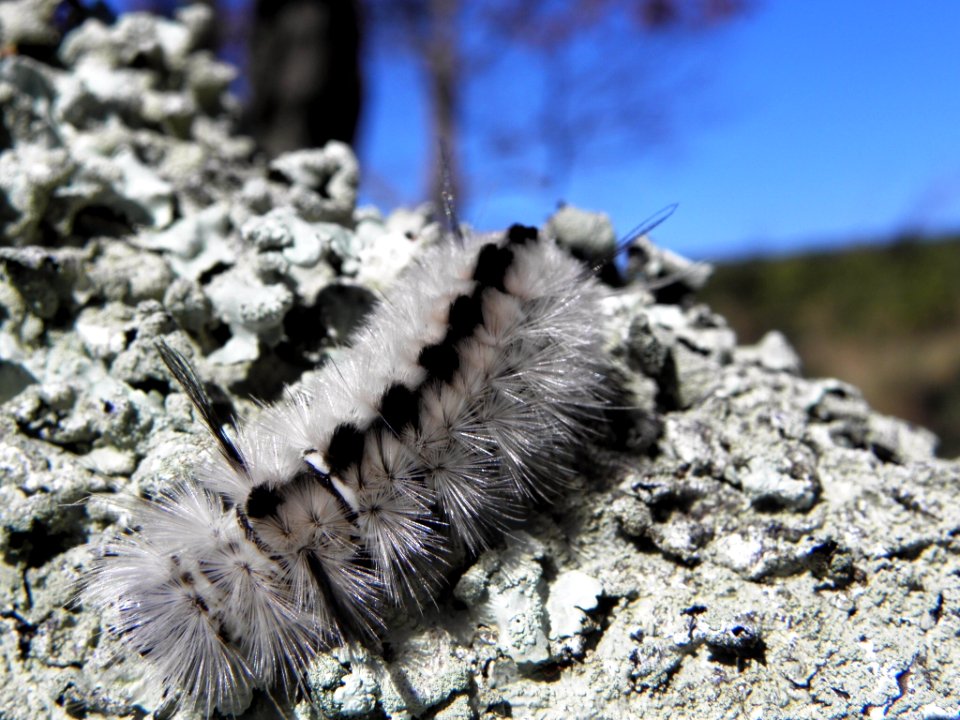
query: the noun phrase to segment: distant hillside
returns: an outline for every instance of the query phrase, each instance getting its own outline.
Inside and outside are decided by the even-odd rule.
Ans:
[[[773,328],[786,333],[804,361],[804,373],[809,376],[835,376],[859,386],[871,404],[880,411],[908,419],[936,431],[941,439],[939,455],[950,458],[960,454],[960,237],[934,241],[908,238],[883,246],[865,246],[844,251],[721,264],[700,296],[716,310],[727,317],[742,342],[751,343]]]

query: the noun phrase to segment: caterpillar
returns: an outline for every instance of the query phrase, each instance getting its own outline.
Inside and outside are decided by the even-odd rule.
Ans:
[[[109,617],[108,631],[131,651],[142,656],[152,678],[208,714],[243,710],[255,688],[296,687],[315,652],[351,641],[377,642],[387,608],[428,602],[456,553],[478,553],[520,520],[531,505],[561,492],[575,472],[575,449],[599,431],[614,395],[602,343],[601,303],[609,292],[583,263],[533,227],[515,225],[500,235],[455,234],[425,251],[398,279],[347,348],[275,405],[264,407],[253,422],[224,423],[187,358],[161,342],[157,349],[213,437],[217,451],[197,462],[190,477],[133,507],[130,528],[103,544],[81,598]]]

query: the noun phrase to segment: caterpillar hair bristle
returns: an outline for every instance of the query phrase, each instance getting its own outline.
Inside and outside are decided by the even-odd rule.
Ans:
[[[207,714],[242,710],[254,688],[296,688],[313,654],[351,640],[374,641],[382,633],[387,609],[429,601],[455,552],[478,552],[523,517],[531,503],[561,493],[575,474],[574,450],[603,427],[604,411],[614,397],[601,341],[601,303],[607,292],[584,265],[533,228],[516,225],[496,236],[457,235],[429,249],[401,276],[345,351],[279,403],[263,408],[255,421],[239,422],[228,433],[186,358],[163,342],[157,349],[215,439],[219,452],[197,462],[190,479],[135,507],[133,529],[107,542],[84,593],[85,600],[110,613],[110,631],[143,660],[172,696],[176,690]]]

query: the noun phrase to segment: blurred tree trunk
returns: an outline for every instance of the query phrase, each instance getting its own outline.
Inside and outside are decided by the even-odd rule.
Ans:
[[[250,27],[249,79],[251,92],[244,125],[268,156],[272,157],[292,149],[322,146],[327,140],[335,139],[354,144],[361,106],[362,88],[360,67],[361,21],[358,3],[354,0],[256,0]]]
[[[331,138],[354,144],[362,101],[360,55],[363,25],[360,0],[245,0],[239,3],[226,0],[113,0],[119,11],[145,10],[171,18],[178,7],[199,2],[212,7],[217,17],[201,46],[232,57],[245,67],[250,93],[243,117],[243,130],[254,137],[269,158],[293,149],[322,146]],[[64,0],[63,6],[81,19],[105,6],[100,0],[90,9],[79,0]]]
[[[458,152],[462,150],[459,140],[459,122],[462,79],[459,52],[459,31],[457,21],[459,14],[459,0],[430,0],[430,28],[424,52],[427,66],[433,138],[431,144],[433,149],[430,162],[430,199],[436,203],[438,208],[443,207],[444,192],[456,203],[464,189]]]

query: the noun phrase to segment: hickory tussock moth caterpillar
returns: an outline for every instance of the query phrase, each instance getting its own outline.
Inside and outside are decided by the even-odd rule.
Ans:
[[[180,690],[205,712],[241,710],[255,687],[295,686],[314,652],[352,639],[371,640],[382,630],[384,608],[417,600],[433,586],[454,548],[476,552],[522,515],[530,500],[557,493],[573,473],[573,448],[593,433],[612,395],[601,340],[601,302],[607,292],[580,261],[530,227],[516,225],[500,236],[460,236],[429,249],[404,273],[342,355],[282,401],[264,409],[257,420],[225,430],[194,371],[182,356],[161,343],[159,350],[213,436],[219,451],[196,465],[193,477],[134,508],[134,529],[107,542],[84,592],[85,600],[113,614],[111,632],[141,657],[164,688]]]

